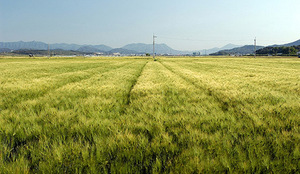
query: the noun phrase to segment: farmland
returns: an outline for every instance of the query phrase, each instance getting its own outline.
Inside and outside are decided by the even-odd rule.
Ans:
[[[68,58],[52,59],[0,58],[0,170],[4,173],[213,173],[220,172],[245,173],[300,173],[300,59],[294,58],[160,58],[156,61],[145,58],[106,58]]]

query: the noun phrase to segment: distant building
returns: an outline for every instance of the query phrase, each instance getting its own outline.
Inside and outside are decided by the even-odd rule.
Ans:
[[[102,52],[97,52],[93,54],[96,56],[100,56],[105,54]]]
[[[113,53],[113,56],[120,56],[121,55],[118,51],[117,53]]]
[[[193,56],[200,56],[202,54],[199,52],[193,52]]]

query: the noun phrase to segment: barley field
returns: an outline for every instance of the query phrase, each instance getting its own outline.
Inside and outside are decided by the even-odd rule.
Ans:
[[[53,59],[37,58],[33,59],[21,58],[2,58],[0,64],[0,173],[7,173],[300,173],[300,59],[292,58],[160,58],[156,61],[145,58],[65,58]]]

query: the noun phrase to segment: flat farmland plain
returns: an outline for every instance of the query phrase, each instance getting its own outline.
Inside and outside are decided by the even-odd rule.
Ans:
[[[300,173],[300,59],[290,58],[160,58],[156,61],[145,58],[84,58],[61,59],[24,59],[0,58],[0,172],[5,173],[229,173]]]

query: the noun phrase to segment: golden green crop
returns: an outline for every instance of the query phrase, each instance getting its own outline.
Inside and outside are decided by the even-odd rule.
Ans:
[[[300,59],[288,58],[158,58],[158,62],[146,58],[87,58],[50,59],[0,58],[0,173],[228,173],[300,173]]]

